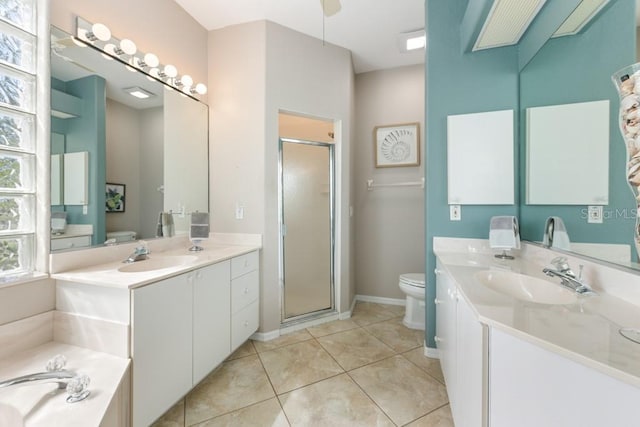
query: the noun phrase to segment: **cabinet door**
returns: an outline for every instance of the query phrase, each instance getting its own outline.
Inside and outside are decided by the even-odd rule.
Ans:
[[[192,388],[192,306],[193,298],[192,287],[185,274],[133,290],[132,305],[132,341],[133,375],[132,395],[133,401],[133,426],[147,426],[160,416]]]
[[[197,384],[220,363],[228,356],[231,350],[230,337],[231,330],[230,321],[231,316],[230,307],[230,261],[226,261],[195,271],[193,299],[193,385]]]
[[[455,297],[457,293],[453,282],[446,272],[438,268],[436,276],[436,329],[437,345],[442,369],[446,384],[449,397],[453,408],[454,402],[455,389],[456,343],[456,304]]]
[[[460,296],[457,301],[456,314],[456,339],[457,361],[455,393],[456,409],[454,420],[457,425],[471,427],[481,427],[486,414],[483,398],[484,392],[485,352],[485,327],[477,321],[476,317],[471,308],[464,298]]]

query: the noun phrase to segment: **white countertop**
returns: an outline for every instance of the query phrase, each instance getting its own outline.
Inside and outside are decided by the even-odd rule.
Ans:
[[[18,410],[24,418],[25,426],[68,427],[84,427],[99,426],[118,387],[129,365],[130,360],[74,346],[53,342],[49,342],[0,360],[0,381],[11,378],[45,371],[46,362],[57,354],[63,354],[67,359],[66,369],[89,376],[91,381],[89,387],[91,394],[85,400],[71,404],[66,402],[67,394],[65,390],[58,390],[56,384],[45,384],[17,386],[0,390],[0,403],[8,404]]]
[[[560,283],[559,281],[546,277],[542,272],[543,265],[538,265],[518,259],[514,260],[499,260],[489,254],[436,251],[441,267],[447,271],[458,285],[461,295],[470,305],[480,322],[507,332],[635,386],[640,388],[640,345],[621,336],[618,330],[622,327],[640,328],[640,307],[600,291],[598,296],[579,296],[577,303],[564,305],[548,305],[522,301],[492,290],[481,283],[473,275],[479,271],[489,269],[513,271]]]
[[[125,264],[120,260],[57,273],[51,275],[52,279],[115,288],[126,288],[131,289],[174,276],[212,264],[219,262],[260,249],[261,245],[254,245],[206,244],[203,251],[195,252],[188,251],[188,246],[159,252],[152,251],[148,257],[149,259],[179,256],[192,256],[196,259],[185,264],[154,270],[138,272],[122,272],[117,269],[130,264]],[[142,260],[135,263],[143,263],[148,261]]]

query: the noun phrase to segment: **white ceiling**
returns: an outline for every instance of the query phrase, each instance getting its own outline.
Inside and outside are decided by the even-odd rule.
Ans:
[[[341,0],[342,9],[336,14],[330,17],[324,18],[324,41],[346,48],[352,52],[354,68],[356,73],[392,68],[400,66],[424,63],[425,51],[421,50],[407,53],[400,53],[396,39],[400,33],[410,32],[424,28],[424,0]],[[323,39],[323,23],[322,0],[174,0],[181,6],[207,30],[213,30],[232,25],[265,19],[306,34],[319,39]]]

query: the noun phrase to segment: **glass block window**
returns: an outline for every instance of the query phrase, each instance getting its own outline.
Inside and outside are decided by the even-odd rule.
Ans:
[[[35,262],[36,194],[35,176],[36,172],[36,135],[35,126],[36,88],[35,67],[36,61],[35,8],[36,0],[0,0],[0,282],[15,276],[33,271]]]

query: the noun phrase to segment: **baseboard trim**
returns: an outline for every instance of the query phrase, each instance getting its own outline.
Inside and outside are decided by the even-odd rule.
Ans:
[[[267,341],[272,340],[278,338],[281,334],[280,335],[280,330],[273,330],[275,331],[261,332],[255,332],[255,333],[251,335],[250,339],[257,341]]]
[[[424,355],[427,357],[435,359],[439,359],[439,350],[436,348],[427,347],[425,344],[424,349]]]
[[[363,295],[356,295],[355,300],[359,301],[368,302],[401,306],[405,306],[406,302],[406,299],[398,299],[382,297]]]

